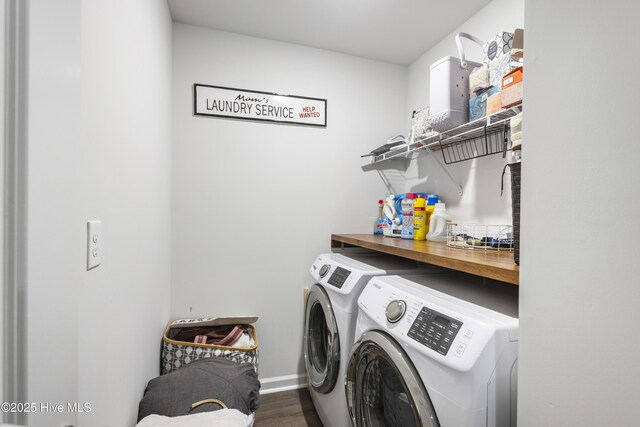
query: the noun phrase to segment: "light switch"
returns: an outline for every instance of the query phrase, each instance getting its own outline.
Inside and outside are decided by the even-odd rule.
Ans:
[[[97,220],[87,221],[87,270],[90,270],[100,265],[102,256],[102,248],[101,221]]]

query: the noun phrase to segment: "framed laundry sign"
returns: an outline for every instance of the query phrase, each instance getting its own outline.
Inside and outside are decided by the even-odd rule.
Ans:
[[[242,89],[198,84],[194,84],[194,116],[208,116],[274,122],[326,127],[327,123],[327,99],[322,99],[291,95],[281,95],[273,93]]]

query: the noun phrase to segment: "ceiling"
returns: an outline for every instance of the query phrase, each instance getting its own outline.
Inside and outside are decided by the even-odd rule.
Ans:
[[[449,33],[492,0],[264,0],[167,0],[174,21],[224,31],[318,48],[381,61],[405,65],[410,64]]]

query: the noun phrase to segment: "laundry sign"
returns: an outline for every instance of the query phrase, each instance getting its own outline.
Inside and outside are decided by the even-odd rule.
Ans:
[[[194,116],[208,116],[243,119],[326,127],[327,101],[323,99],[289,95],[280,95],[272,93],[257,91],[199,84],[194,84]]]

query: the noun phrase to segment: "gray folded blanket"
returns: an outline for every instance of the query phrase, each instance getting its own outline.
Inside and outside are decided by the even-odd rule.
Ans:
[[[216,399],[222,402],[230,409],[236,409],[248,415],[258,409],[260,384],[253,366],[248,363],[239,364],[227,359],[214,357],[197,360],[171,373],[150,380],[146,388],[144,396],[139,405],[138,421],[149,415],[154,414],[172,417],[196,413],[209,412],[221,409],[220,405],[216,403],[205,403],[192,409],[192,404],[206,399]]]

